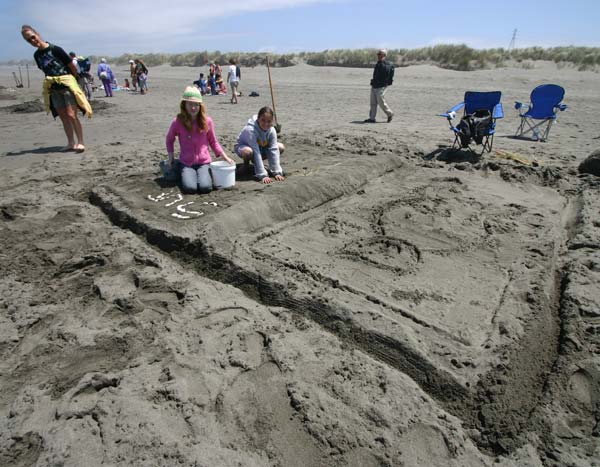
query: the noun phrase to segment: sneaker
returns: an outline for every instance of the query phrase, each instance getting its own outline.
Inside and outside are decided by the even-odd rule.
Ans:
[[[376,120],[372,119],[366,119],[362,122],[365,123],[376,123]]]
[[[387,122],[390,123],[392,121],[394,114],[392,114],[387,117]]]

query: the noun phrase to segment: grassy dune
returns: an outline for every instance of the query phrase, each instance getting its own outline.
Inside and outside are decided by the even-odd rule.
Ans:
[[[541,60],[555,62],[559,67],[568,66],[582,71],[587,70],[598,71],[600,64],[600,48],[567,46],[548,48],[536,47],[508,50],[502,48],[490,49],[475,49],[462,45],[440,45],[415,49],[388,49],[388,59],[397,66],[405,66],[428,63],[443,68],[464,71],[493,68],[514,65],[524,67],[531,67],[533,62]],[[230,58],[235,58],[242,67],[252,67],[266,64],[266,54],[254,52],[238,52],[203,51],[175,54],[124,54],[120,56],[108,58],[109,63],[124,65],[133,57],[140,58],[149,66],[168,64],[175,66],[202,66],[211,62],[226,64]],[[363,68],[374,66],[375,49],[337,49],[318,52],[303,52],[288,54],[269,54],[271,65],[277,67],[292,66],[299,63],[304,63],[315,66],[333,66]],[[11,61],[8,65],[28,63],[26,61]],[[92,55],[92,62],[97,63],[101,57]]]

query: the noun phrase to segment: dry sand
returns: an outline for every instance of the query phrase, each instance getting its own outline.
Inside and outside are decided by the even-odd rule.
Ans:
[[[0,464],[20,466],[164,465],[227,466],[600,466],[600,179],[577,173],[577,164],[598,147],[599,75],[537,63],[533,69],[508,68],[464,73],[419,66],[398,69],[387,99],[397,114],[392,123],[367,124],[370,70],[300,66],[273,70],[279,120],[283,127],[285,182],[266,186],[240,179],[233,189],[179,198],[179,189],[160,181],[157,163],[165,157],[164,137],[184,87],[203,69],[152,67],[148,95],[118,91],[111,100],[96,92],[94,119],[83,121],[87,150],[82,154],[57,152],[66,142],[59,122],[42,112],[14,112],[14,105],[30,102],[39,95],[40,73],[32,72],[32,88],[12,89],[12,68],[0,68],[1,245],[0,314]],[[435,116],[460,101],[466,90],[502,90],[506,117],[499,121],[494,147],[538,162],[533,167],[492,154],[448,153],[451,135],[444,119]],[[229,153],[244,122],[270,100],[265,68],[243,69],[240,105],[230,105],[228,95],[204,99],[222,144]],[[568,107],[545,143],[512,138],[519,121],[512,101],[526,101],[532,88],[547,81],[564,85]],[[178,207],[204,213],[178,220]],[[115,66],[119,79],[127,72]],[[246,97],[254,89],[261,97]]]

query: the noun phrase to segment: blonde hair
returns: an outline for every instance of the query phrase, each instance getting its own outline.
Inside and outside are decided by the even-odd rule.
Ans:
[[[183,124],[188,131],[192,131],[193,126],[193,122],[192,117],[186,108],[186,101],[182,100],[180,104],[180,112],[177,116],[177,119]],[[208,128],[206,117],[206,111],[203,103],[199,103],[199,111],[196,117],[196,122],[199,128],[199,132],[206,131]]]

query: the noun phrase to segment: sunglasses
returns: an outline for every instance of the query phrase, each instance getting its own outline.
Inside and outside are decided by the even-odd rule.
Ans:
[[[28,42],[31,43],[33,42],[33,41],[38,39],[37,35],[33,34],[35,35],[32,35],[24,39]]]

